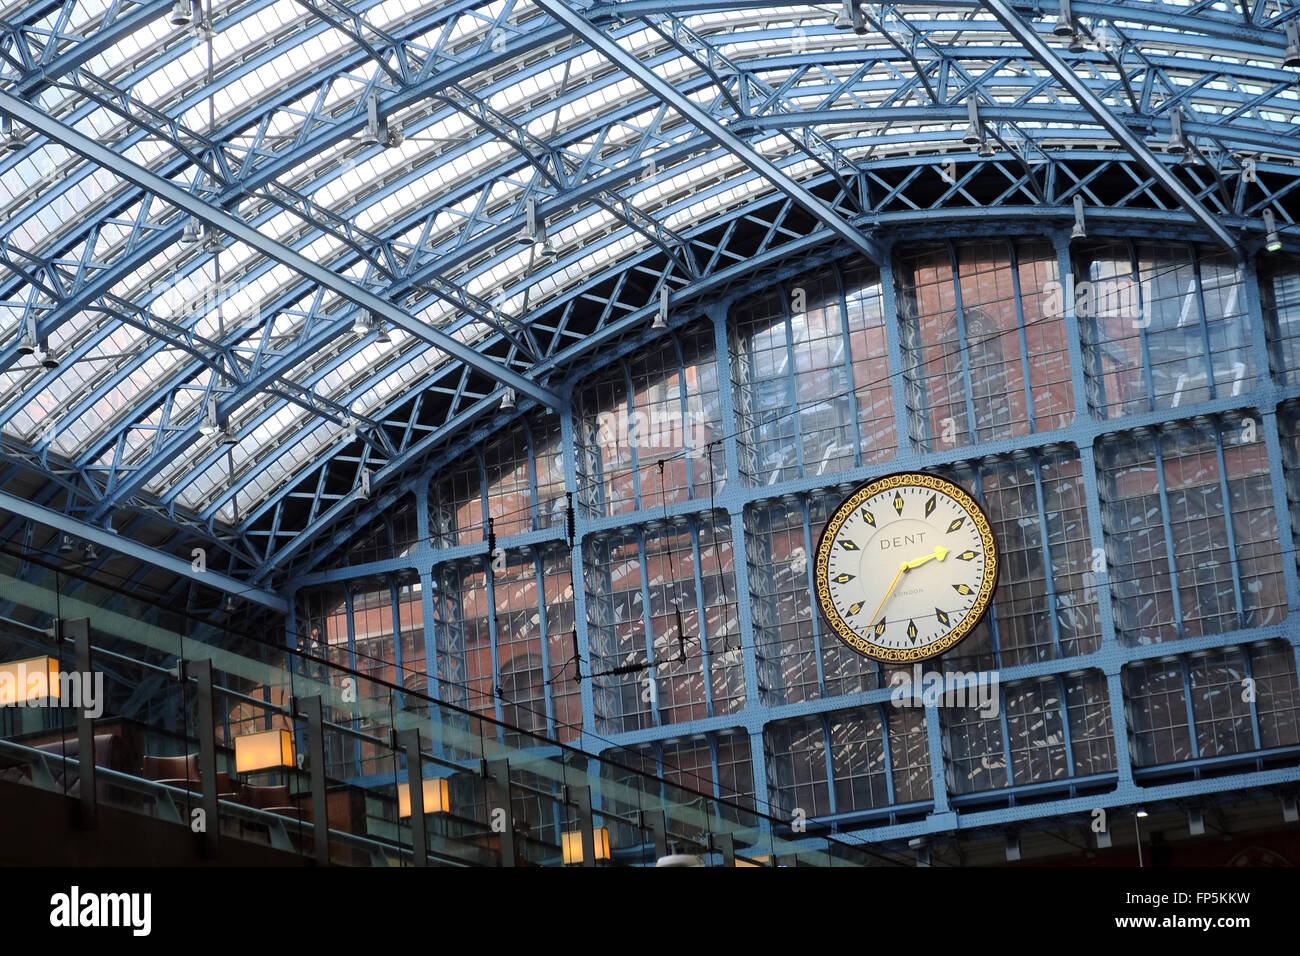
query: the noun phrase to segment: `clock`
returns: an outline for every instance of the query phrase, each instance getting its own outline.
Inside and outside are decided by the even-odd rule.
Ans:
[[[879,477],[857,488],[835,509],[821,533],[816,551],[814,580],[818,605],[828,626],[847,646],[872,659],[896,663],[922,661],[946,652],[970,633],[986,614],[996,589],[1000,560],[988,517],[969,493],[946,478],[923,472],[904,472]]]

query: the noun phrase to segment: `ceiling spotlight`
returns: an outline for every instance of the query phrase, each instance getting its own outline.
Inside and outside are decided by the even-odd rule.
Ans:
[[[215,397],[209,397],[207,401],[205,415],[199,427],[200,434],[206,436],[210,436],[219,432],[221,428],[217,412],[217,402]]]
[[[60,542],[58,546],[58,552],[66,554],[74,551],[74,544],[72,536],[66,533],[61,535]]]
[[[199,220],[192,215],[187,221],[183,229],[181,237],[181,243],[188,245],[193,244],[199,241],[203,236],[203,227]]]
[[[1140,819],[1147,818],[1149,815],[1145,809],[1139,808],[1136,812],[1136,817]]]
[[[374,329],[374,323],[368,311],[360,310],[355,314],[351,330],[355,333],[365,335]]]
[[[33,355],[39,347],[36,330],[35,317],[29,314],[24,321],[23,332],[17,350],[20,355]]]
[[[987,158],[992,157],[995,153],[995,148],[991,140],[986,136],[980,140],[978,151],[978,155],[983,158]]]
[[[1067,50],[1072,53],[1081,53],[1086,52],[1087,47],[1081,34],[1077,32],[1071,36],[1069,44],[1067,46]]]
[[[1286,23],[1287,44],[1283,62],[1284,66],[1290,68],[1300,67],[1300,26],[1294,19]]]
[[[1053,28],[1053,34],[1058,37],[1072,37],[1075,32],[1070,0],[1060,0],[1058,17]]]
[[[843,30],[851,29],[859,35],[867,33],[865,19],[858,0],[842,0],[841,7],[834,20],[835,28]]]
[[[169,16],[169,22],[174,26],[184,27],[190,25],[193,19],[193,0],[176,0]]]
[[[1171,153],[1180,154],[1187,151],[1187,144],[1183,134],[1181,109],[1174,109],[1170,114],[1171,132],[1169,140],[1166,146],[1166,151]]]
[[[1084,213],[1084,204],[1082,195],[1076,194],[1073,200],[1074,216],[1074,224],[1070,239],[1083,239],[1087,237]]]
[[[203,239],[202,246],[203,250],[213,254],[219,252],[223,249],[220,235],[216,230],[205,227],[203,231]]]
[[[666,284],[661,288],[658,308],[651,326],[652,330],[663,330],[667,328],[667,322],[669,311],[670,292]]]
[[[83,551],[85,559],[89,561],[95,561],[98,557],[97,550],[93,542],[84,542]]]
[[[525,230],[518,236],[516,241],[522,245],[532,245],[536,247],[538,252],[545,256],[552,257],[558,254],[554,245],[548,236],[545,218],[539,211],[536,198],[530,196],[525,201]]]
[[[963,138],[963,144],[967,146],[976,146],[982,141],[982,130],[978,110],[977,98],[973,94],[967,97],[968,114],[969,122]]]
[[[369,499],[371,491],[371,474],[369,468],[363,468],[360,473],[355,495],[356,499],[360,501],[364,501]]]
[[[1275,216],[1272,210],[1266,208],[1263,212],[1263,221],[1266,234],[1265,247],[1269,252],[1275,253],[1282,249],[1283,243],[1277,228]]]
[[[516,394],[514,388],[507,387],[504,393],[499,407],[501,411],[513,411],[516,407]]]
[[[392,340],[387,328],[386,323],[381,319],[377,325],[377,333],[376,342],[379,344],[390,344]]]
[[[53,351],[49,349],[47,342],[41,342],[36,353],[41,365],[47,369],[54,369],[58,367],[58,360]]]
[[[0,117],[0,143],[5,151],[18,151],[23,148],[24,142],[15,128],[11,116]]]
[[[227,421],[221,424],[219,428],[219,444],[230,446],[237,445],[239,441],[235,431]]]

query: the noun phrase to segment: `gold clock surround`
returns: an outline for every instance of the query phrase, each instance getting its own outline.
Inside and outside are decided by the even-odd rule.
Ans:
[[[851,492],[833,512],[822,531],[816,548],[814,577],[817,602],[823,619],[840,640],[857,652],[869,658],[890,663],[910,663],[930,659],[946,652],[967,636],[981,621],[991,605],[1000,570],[1000,558],[988,517],[972,496],[958,485],[940,476],[925,472],[899,472],[872,479]],[[829,575],[830,550],[843,523],[862,504],[882,492],[905,487],[925,487],[950,497],[971,517],[977,528],[984,551],[985,569],[975,600],[963,619],[937,641],[923,647],[897,649],[881,647],[867,640],[842,618],[831,599]]]

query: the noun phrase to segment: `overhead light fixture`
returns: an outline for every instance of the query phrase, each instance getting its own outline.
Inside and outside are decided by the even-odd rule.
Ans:
[[[1086,52],[1087,47],[1081,34],[1076,31],[1072,36],[1066,50],[1072,53],[1081,53]]]
[[[83,544],[83,553],[86,560],[91,561],[97,560],[98,556],[97,549],[93,542],[88,541]]]
[[[212,253],[220,252],[223,248],[220,233],[213,229],[205,227],[203,231],[203,239],[202,246],[203,250]]]
[[[575,831],[563,831],[562,836],[562,858],[565,865],[581,864],[584,859],[581,830]],[[609,830],[605,827],[598,827],[593,829],[595,856],[597,861],[610,859],[610,849]]]
[[[842,0],[841,7],[834,20],[834,24],[837,29],[845,30],[852,29],[856,34],[864,35],[867,31],[864,15],[858,0]]]
[[[1070,239],[1082,239],[1087,238],[1083,198],[1081,194],[1076,194],[1073,200],[1074,216],[1074,224]]]
[[[1287,44],[1283,62],[1284,66],[1290,68],[1300,67],[1300,26],[1294,19],[1286,23]]]
[[[371,92],[367,98],[367,123],[363,136],[364,141],[374,144],[381,145],[386,148],[394,148],[400,146],[404,141],[404,135],[396,125],[391,123],[388,117],[380,113],[378,103],[378,92]]]
[[[219,444],[226,445],[237,445],[239,440],[235,431],[227,421],[222,423],[219,429]]]
[[[207,403],[204,417],[199,427],[200,434],[206,436],[210,436],[217,433],[221,428],[217,412],[217,402],[215,397],[209,397]]]
[[[25,317],[23,332],[17,350],[20,355],[34,355],[39,347],[34,316],[30,314]]]
[[[359,475],[358,483],[355,494],[356,500],[365,501],[369,499],[371,492],[371,474],[368,468],[363,467]]]
[[[59,364],[58,360],[53,351],[48,347],[48,343],[43,341],[39,345],[38,350],[35,354],[39,359],[41,365],[46,369],[51,370],[57,368]]]
[[[663,330],[667,328],[667,321],[669,313],[670,291],[665,283],[661,288],[658,308],[651,326],[652,330]]]
[[[1053,35],[1064,38],[1075,35],[1075,28],[1071,9],[1070,0],[1060,0],[1058,16],[1053,28]]]
[[[377,324],[377,333],[376,342],[379,344],[390,344],[392,340],[387,328],[386,323],[381,319]]]
[[[515,390],[511,387],[507,387],[504,393],[499,407],[501,411],[515,411],[517,398]]]
[[[1147,818],[1149,815],[1145,809],[1139,808],[1136,812],[1135,816],[1139,819]]]
[[[977,98],[973,93],[967,97],[969,123],[962,140],[965,146],[977,146],[982,140],[982,128],[979,116]]]
[[[14,125],[11,116],[0,117],[0,143],[5,151],[20,151],[25,145]]]
[[[983,158],[988,158],[995,155],[995,148],[993,142],[986,136],[979,141],[978,155]]]
[[[353,332],[359,334],[366,334],[374,329],[374,323],[368,311],[359,310],[354,317],[352,327]]]
[[[174,26],[182,27],[190,25],[193,20],[193,0],[176,0],[169,16],[169,22]]]
[[[1182,155],[1178,165],[1185,168],[1202,166],[1203,163],[1196,149],[1190,146]]]
[[[236,772],[241,774],[264,770],[296,767],[293,737],[288,730],[283,728],[237,736],[234,741]]]
[[[1274,253],[1280,251],[1283,247],[1283,243],[1277,228],[1275,216],[1272,210],[1266,208],[1263,212],[1263,221],[1266,234],[1265,242],[1267,251]]]
[[[1166,152],[1181,154],[1187,151],[1187,143],[1183,134],[1181,109],[1174,109],[1170,114],[1171,131],[1169,140],[1166,146]]]
[[[196,243],[203,238],[203,227],[199,220],[194,216],[190,216],[183,229],[181,236],[181,243],[189,245]]]
[[[548,236],[546,222],[538,207],[537,198],[529,196],[525,201],[525,230],[516,240],[523,245],[534,245],[543,256],[552,257],[557,254],[554,245]]]
[[[72,536],[66,533],[61,535],[60,542],[58,548],[59,552],[66,554],[74,551],[74,542]]]

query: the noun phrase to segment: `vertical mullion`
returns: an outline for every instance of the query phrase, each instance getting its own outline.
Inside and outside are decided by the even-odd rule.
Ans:
[[[1193,275],[1193,292],[1200,328],[1207,379],[1208,395],[1211,400],[1218,398],[1214,370],[1212,346],[1209,336],[1207,312],[1205,306],[1200,264],[1197,248],[1193,244],[1189,252]]]
[[[840,268],[837,263],[833,269],[837,289],[840,314],[840,323],[844,354],[842,363],[847,377],[847,392],[854,445],[853,462],[857,466],[862,465],[862,441],[860,431],[860,417],[857,392],[855,388],[854,367],[849,320],[849,314],[844,279]]]
[[[1157,488],[1161,509],[1161,520],[1167,553],[1167,563],[1176,630],[1180,638],[1186,635],[1186,624],[1183,614],[1179,589],[1174,537],[1171,524],[1169,503],[1163,461],[1163,451],[1160,431],[1154,430],[1152,434],[1153,455],[1157,479]]]
[[[957,350],[960,361],[963,397],[968,417],[968,444],[978,444],[979,434],[973,395],[973,387],[969,359],[969,346],[966,330],[963,299],[961,289],[958,256],[954,245],[950,240],[947,245],[955,305],[955,319],[957,327]]]
[[[633,483],[633,495],[632,510],[640,510],[642,506],[641,498],[640,459],[637,449],[638,442],[643,440],[642,429],[637,428],[635,424],[636,404],[636,393],[629,366],[625,360],[619,360],[619,366],[623,374],[625,386],[627,390],[627,413],[629,445]]]
[[[793,440],[796,459],[796,477],[804,476],[803,440],[802,423],[799,411],[799,398],[797,377],[795,373],[797,358],[793,326],[793,315],[788,296],[782,294],[781,299],[785,322],[786,338],[787,381],[790,407],[796,412],[792,417],[794,434]],[[805,293],[805,315],[806,317],[807,298]],[[778,440],[780,440],[780,432],[778,427]],[[805,318],[805,332],[807,327]]]
[[[1041,459],[1036,451],[1032,456],[1033,473],[1035,494],[1041,539],[1041,548],[1044,564],[1045,580],[1049,613],[1049,624],[1054,651],[1058,660],[1064,656],[1062,651],[1052,564],[1052,559],[1042,482]]]
[[[495,717],[498,722],[504,723],[504,713],[501,696],[497,691],[501,685],[497,622],[497,611],[495,599],[495,586],[491,555],[480,560],[485,576],[485,585],[491,666],[491,695]]]
[[[1070,718],[1068,692],[1065,675],[1057,674],[1053,678],[1057,688],[1058,698],[1060,702],[1062,725],[1062,737],[1065,750],[1067,775],[1072,778],[1076,776],[1075,769],[1075,764],[1070,727]]]
[[[805,574],[808,580],[810,600],[810,616],[819,696],[825,698],[827,694],[820,622],[820,616],[812,605],[815,601],[816,585],[814,580],[815,574],[814,546],[812,541],[810,507],[807,495],[799,497],[802,528],[805,545]]]
[[[1018,255],[1015,241],[1009,239],[1007,243],[1018,334],[1021,351],[1021,363],[1026,399],[1026,410],[1028,430],[1031,434],[1037,431],[1034,398],[1034,386],[1029,358],[1030,352],[1027,339],[1026,322],[1023,308],[1022,291],[1018,268]]]
[[[701,568],[702,558],[700,549],[698,528],[694,520],[688,518],[688,526],[690,535],[694,568],[694,579],[696,594],[697,625],[701,659],[701,676],[703,681],[707,715],[711,717],[715,715],[711,675],[711,657],[708,645],[708,634],[704,596],[703,576]],[[715,554],[715,560],[720,564],[720,555]],[[710,521],[714,520],[714,515],[710,514]]]
[[[548,732],[555,740],[560,738],[551,680],[552,672],[549,656],[546,589],[545,584],[545,554],[541,547],[532,549],[534,560],[534,572],[538,609],[540,653],[542,660],[542,671],[545,677],[542,683],[544,709]]]
[[[1178,662],[1180,669],[1183,683],[1185,698],[1185,709],[1189,735],[1189,741],[1192,759],[1196,760],[1200,758],[1200,750],[1197,738],[1197,729],[1194,712],[1193,699],[1193,689],[1191,684],[1189,663],[1185,658],[1179,658]]]
[[[1140,265],[1138,261],[1135,243],[1129,240],[1128,244],[1131,274],[1136,278],[1135,286],[1137,290],[1138,300],[1139,321],[1137,325],[1138,330],[1143,376],[1147,390],[1147,410],[1153,411],[1157,408],[1152,364],[1146,327],[1139,319],[1146,310],[1147,306]]]
[[[1230,559],[1228,563],[1232,577],[1237,616],[1238,627],[1244,628],[1246,612],[1232,517],[1231,499],[1220,423],[1216,423],[1214,429],[1215,452],[1219,474],[1219,491],[1222,501],[1224,526],[1227,548]],[[1222,630],[1216,624],[1215,630]]]
[[[891,733],[889,725],[889,718],[891,711],[882,704],[877,704],[874,708],[881,723],[881,736],[883,747],[883,760],[885,777],[887,788],[887,803],[892,806],[896,803],[896,792],[893,779],[893,772],[891,748]]]
[[[649,704],[653,725],[657,727],[662,725],[660,712],[659,690],[657,683],[659,675],[655,665],[654,644],[649,586],[649,553],[646,543],[644,526],[638,525],[635,531],[640,580],[640,589],[643,607],[643,621],[644,649],[646,654],[648,685],[651,697]]]
[[[1255,645],[1247,645],[1240,648],[1243,660],[1244,677],[1249,681],[1254,692],[1250,694],[1248,700],[1254,749],[1257,752],[1262,750],[1261,727],[1257,703],[1258,693],[1258,688],[1254,678],[1251,651]]]

